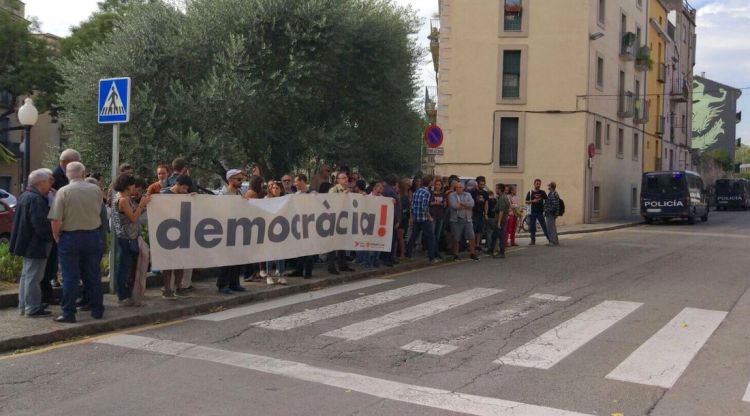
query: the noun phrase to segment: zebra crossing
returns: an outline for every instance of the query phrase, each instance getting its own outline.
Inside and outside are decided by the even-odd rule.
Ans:
[[[397,282],[383,279],[372,279],[310,293],[229,310],[193,318],[199,320],[216,322],[231,319],[252,319],[251,325],[261,330],[280,331],[292,331],[328,320],[351,321],[342,326],[313,336],[337,338],[344,342],[356,342],[399,328],[399,334],[407,336],[420,321],[438,319],[475,302],[486,300],[507,292],[498,288],[454,288],[449,285],[419,283],[392,288],[380,285]],[[686,307],[647,338],[620,363],[602,377],[607,380],[632,383],[668,389],[672,388],[727,316],[727,312]],[[633,313],[644,307],[643,303],[624,300],[603,300],[507,352],[491,362],[498,366],[510,366],[540,370],[549,370],[607,331],[617,331],[617,324],[628,321]],[[476,325],[491,331],[504,324],[525,319],[531,314],[540,310],[564,305],[572,299],[568,296],[545,293],[535,293],[527,296],[519,295],[517,305],[495,310],[487,309]],[[472,341],[472,336],[459,336],[442,337],[437,333],[434,338],[414,339],[406,344],[393,347],[403,350],[440,357],[459,351]],[[323,301],[335,295],[348,296],[353,298],[263,320],[252,320],[253,314],[312,301]],[[377,316],[354,322],[356,312],[373,312]],[[746,391],[737,393],[742,400],[750,402],[750,383]],[[375,293],[352,293],[359,290],[368,290]],[[420,301],[421,296],[430,296],[432,300]],[[381,314],[379,307],[389,311]]]

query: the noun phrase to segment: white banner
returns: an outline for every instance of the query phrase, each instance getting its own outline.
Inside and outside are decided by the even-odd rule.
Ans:
[[[153,268],[163,270],[202,268],[280,260],[325,253],[338,250],[373,251],[390,251],[392,242],[394,206],[391,198],[346,194],[302,194],[266,199],[246,200],[238,196],[182,195],[155,195],[148,207],[149,235]]]

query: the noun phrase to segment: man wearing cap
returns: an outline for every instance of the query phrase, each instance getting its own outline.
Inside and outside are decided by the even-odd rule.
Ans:
[[[218,279],[216,283],[219,293],[223,294],[230,295],[234,292],[244,292],[247,290],[239,284],[239,277],[244,266],[244,264],[240,265],[231,265],[221,267]],[[226,174],[227,184],[220,190],[219,195],[232,196],[237,196],[242,197],[241,187],[245,175],[243,171],[238,169],[229,169]]]

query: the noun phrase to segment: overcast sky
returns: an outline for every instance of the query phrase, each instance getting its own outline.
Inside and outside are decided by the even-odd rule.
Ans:
[[[699,75],[705,71],[708,78],[739,88],[750,87],[750,0],[695,0],[690,3],[698,9],[698,50],[694,74]],[[27,16],[39,17],[43,31],[63,37],[69,35],[69,28],[86,19],[97,7],[97,0],[25,0]],[[429,32],[429,17],[436,13],[438,0],[395,0],[400,4],[411,4],[424,19],[425,25],[419,36],[420,42],[427,47],[426,37]],[[745,121],[738,126],[737,137],[744,137],[744,143],[750,143],[750,89],[743,91],[743,96],[739,102],[739,109],[745,111]],[[428,54],[423,70],[422,78],[427,86],[435,84],[431,61]]]

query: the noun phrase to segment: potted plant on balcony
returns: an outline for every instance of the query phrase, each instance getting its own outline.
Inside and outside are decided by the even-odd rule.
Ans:
[[[433,26],[430,34],[427,38],[430,40],[430,50],[432,55],[434,67],[436,73],[438,72],[439,52],[439,39],[440,33],[439,28]]]
[[[638,51],[636,55],[635,62],[635,66],[637,70],[644,71],[650,71],[653,67],[653,61],[650,55],[650,49],[646,46],[642,46]]]

